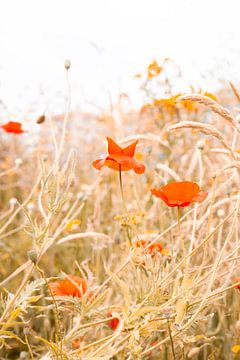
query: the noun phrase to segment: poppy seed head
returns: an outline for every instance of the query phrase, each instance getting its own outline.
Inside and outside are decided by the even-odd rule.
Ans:
[[[65,59],[64,66],[67,71],[68,70],[70,69],[71,65],[71,61],[67,59],[66,61]]]

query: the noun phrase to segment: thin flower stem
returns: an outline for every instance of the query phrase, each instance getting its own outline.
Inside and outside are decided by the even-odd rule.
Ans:
[[[185,274],[184,278],[184,282],[186,291],[187,298],[188,296],[188,264],[186,251],[184,241],[184,239],[181,233],[181,229],[180,222],[181,224],[180,215],[180,206],[177,207],[178,211],[178,217],[177,215],[178,221],[178,233],[182,248],[183,254],[183,261]]]
[[[28,340],[27,334],[25,334],[25,341],[28,348],[29,353],[31,358],[31,360],[35,360],[34,359],[31,347]]]
[[[60,344],[60,354],[61,360],[63,357],[63,343],[62,338],[63,340],[63,335],[61,323],[60,319],[59,314],[57,303],[55,298],[49,286],[48,281],[45,276],[44,272],[37,264],[36,267],[45,283],[52,299],[55,309],[54,313],[56,322],[58,335]]]
[[[136,236],[139,242],[139,238],[136,227],[133,222],[130,214],[127,208],[127,207],[124,195],[122,180],[122,174],[121,165],[119,165],[119,179],[121,194],[122,198],[126,213],[127,213],[128,219],[132,227],[132,228],[135,232]],[[129,241],[130,245],[131,246],[132,246],[132,242],[130,236],[128,236]]]
[[[168,318],[167,320],[167,323],[168,329],[170,340],[171,346],[173,357],[174,360],[176,359],[173,340],[171,333],[171,330]]]

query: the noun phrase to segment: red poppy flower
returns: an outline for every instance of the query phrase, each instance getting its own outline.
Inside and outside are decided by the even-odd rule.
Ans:
[[[119,319],[118,318],[114,318],[110,320],[109,319],[108,326],[114,330],[116,330],[117,326],[118,328],[119,323]],[[110,317],[112,316],[112,312],[110,311],[108,311],[107,316]]]
[[[18,122],[15,122],[11,121],[3,125],[1,125],[1,127],[4,131],[8,133],[21,134],[25,132],[22,128],[22,124]]]
[[[186,181],[181,182],[173,182],[161,187],[157,189],[151,189],[152,194],[162,199],[168,206],[173,207],[184,207],[189,205],[193,202],[200,202],[204,201],[207,196],[207,192],[202,191],[197,183]]]
[[[145,166],[139,162],[134,159],[135,150],[138,140],[128,146],[124,148],[122,148],[117,144],[109,137],[107,137],[108,145],[108,151],[109,155],[104,159],[98,159],[93,162],[93,166],[98,170],[102,169],[103,166],[107,166],[111,169],[119,171],[128,171],[132,169],[138,174],[142,174],[145,170]]]
[[[233,282],[237,283],[240,282],[240,277],[235,278],[235,281]],[[239,290],[240,290],[240,284],[236,285],[234,287]]]
[[[63,280],[54,282],[49,284],[50,289],[53,296],[70,296],[77,297],[81,298],[84,293],[85,293],[87,289],[87,285],[84,279],[77,276],[71,275],[69,275],[67,279],[67,277]],[[72,281],[69,280],[71,279]]]
[[[137,242],[136,240],[135,246],[138,247],[144,248],[145,251],[153,256],[158,252],[159,253],[164,254],[164,250],[162,244],[158,243],[151,244],[149,247],[147,247],[148,241],[144,240],[138,240]]]
[[[72,341],[72,347],[76,348],[76,349],[80,348],[83,343],[83,337],[80,337]]]

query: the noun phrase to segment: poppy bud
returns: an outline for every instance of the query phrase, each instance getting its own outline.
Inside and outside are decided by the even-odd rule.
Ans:
[[[201,349],[199,347],[195,347],[191,349],[188,354],[188,359],[192,359],[194,356],[199,355]]]
[[[18,202],[19,201],[15,198],[11,198],[9,201],[9,203],[11,206],[15,206]]]
[[[18,167],[22,165],[23,162],[21,158],[17,158],[15,161],[15,165]]]
[[[219,218],[223,218],[225,215],[225,210],[221,208],[217,210],[217,215]]]
[[[236,117],[236,120],[239,124],[240,122],[240,115],[239,113]]]
[[[203,150],[205,146],[205,141],[204,140],[200,140],[196,143],[198,144],[196,145],[199,150]]]
[[[68,70],[70,69],[71,65],[71,61],[67,59],[66,61],[65,59],[64,66],[67,71]]]
[[[37,263],[38,257],[37,251],[34,249],[32,249],[27,252],[27,253],[29,260],[30,260],[35,264]]]
[[[23,330],[24,334],[27,335],[30,333],[30,329],[29,326],[25,326]]]
[[[45,120],[46,119],[45,115],[42,115],[38,117],[36,121],[37,124],[42,124]]]

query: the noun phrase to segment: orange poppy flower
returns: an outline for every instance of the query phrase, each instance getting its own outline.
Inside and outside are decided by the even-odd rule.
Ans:
[[[128,171],[132,169],[138,174],[142,174],[145,170],[145,166],[141,163],[135,160],[134,157],[136,147],[138,140],[128,146],[124,148],[122,148],[117,144],[109,137],[107,137],[108,145],[108,151],[109,155],[104,159],[98,159],[93,162],[93,166],[98,170],[102,169],[102,167],[106,166],[113,170],[122,171]]]
[[[240,277],[235,278],[235,281],[233,282],[237,283],[240,282]],[[234,287],[239,290],[240,290],[240,284],[236,285]]]
[[[145,249],[147,253],[151,254],[151,256],[154,256],[157,252],[162,254],[164,253],[162,244],[158,243],[151,244],[149,247],[147,247],[148,241],[144,240],[138,240],[137,242],[136,240],[135,246],[138,247],[144,248],[144,251]]]
[[[120,322],[118,318],[114,318],[108,321],[108,326],[114,330],[116,330],[117,326],[118,328],[119,322]],[[112,316],[112,311],[109,310],[107,313],[107,316],[110,317]]]
[[[50,290],[53,296],[70,296],[77,297],[81,298],[84,293],[85,293],[87,289],[87,285],[84,279],[77,276],[71,275],[69,275],[67,279],[67,277],[63,280],[54,282],[49,284]],[[72,281],[69,280],[71,279]]]
[[[72,347],[76,348],[76,349],[80,348],[83,343],[83,337],[80,337],[72,341]]]
[[[3,125],[1,125],[1,127],[4,131],[8,133],[21,134],[25,132],[22,128],[22,124],[18,122],[15,122],[11,121]]]
[[[199,185],[196,183],[188,181],[181,182],[173,182],[161,187],[157,189],[151,189],[152,194],[160,198],[170,207],[185,207],[189,205],[194,202],[200,202],[204,201],[208,194],[200,189]]]

